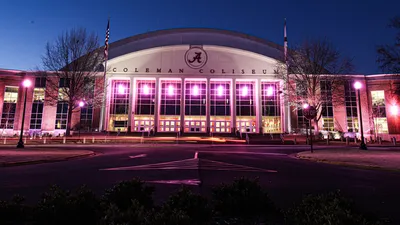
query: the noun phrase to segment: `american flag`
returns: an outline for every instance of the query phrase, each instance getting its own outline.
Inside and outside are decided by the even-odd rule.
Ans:
[[[108,58],[108,53],[109,43],[108,45],[109,39],[109,31],[110,19],[108,19],[108,22],[106,30],[105,42],[104,53],[104,57],[106,61]]]

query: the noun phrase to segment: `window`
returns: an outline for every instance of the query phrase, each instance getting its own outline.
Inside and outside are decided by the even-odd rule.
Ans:
[[[70,81],[70,79],[68,78],[60,78],[59,83],[59,88],[62,88],[69,87]]]
[[[55,129],[66,129],[67,125],[68,111],[68,103],[65,101],[59,101],[57,104],[56,118]]]
[[[298,126],[296,126],[300,129],[309,128],[310,126],[310,120],[306,119],[303,114],[303,110],[302,107],[298,107],[297,110],[297,116]],[[296,93],[300,106],[304,101],[306,98],[307,100],[307,94],[306,87],[303,86],[306,85],[302,82],[297,82],[296,85]]]
[[[185,115],[206,115],[206,82],[204,81],[185,81]]]
[[[323,80],[324,81],[320,81],[320,86],[322,105],[321,115],[322,114],[323,129],[329,131],[334,131],[333,107],[332,100],[332,85],[331,81]]]
[[[384,92],[383,90],[379,90],[377,91],[371,91],[372,105],[372,111],[374,120],[375,132],[378,133],[388,133],[388,128],[386,114],[385,97]]]
[[[255,93],[254,89],[255,85],[255,83],[251,81],[238,81],[236,84],[236,110],[237,116],[255,116],[256,114],[256,109],[255,111],[256,104],[254,104]]]
[[[93,107],[89,105],[85,105],[85,106],[81,108],[80,125],[80,129],[90,131],[92,126],[93,112]]]
[[[46,86],[46,77],[36,77],[35,80],[35,88],[45,88]]]
[[[351,81],[347,81],[345,84],[345,104],[346,108],[347,124],[347,131],[350,132],[358,132],[358,126],[359,128],[358,121],[357,100],[356,95],[356,91],[353,84],[355,82]]]
[[[227,81],[211,81],[210,84],[210,115],[213,116],[230,116],[231,112],[230,107],[230,83]]]
[[[138,82],[137,80],[136,99],[136,109],[135,114],[138,115],[152,115],[156,112],[154,110],[155,104],[155,81],[145,80],[139,80]]]
[[[129,110],[130,98],[130,80],[113,80],[111,88],[110,111],[110,121],[109,125],[110,125],[109,129],[112,131],[127,131],[128,125],[128,116],[130,116]],[[121,125],[124,124],[124,126]]]
[[[13,129],[14,127],[14,121],[18,96],[18,87],[14,87],[6,86],[5,89],[4,99],[2,116],[1,118],[0,127],[4,129]]]
[[[182,85],[180,80],[162,80],[161,83],[161,89],[160,110],[160,115],[180,115],[181,95],[181,89]]]
[[[41,129],[42,119],[43,113],[43,109],[45,92],[44,88],[35,88],[34,91],[32,109],[30,123],[30,129]]]
[[[275,83],[264,83],[264,81],[261,85],[262,97],[262,115],[265,116],[280,116],[280,111],[278,89],[278,85]]]

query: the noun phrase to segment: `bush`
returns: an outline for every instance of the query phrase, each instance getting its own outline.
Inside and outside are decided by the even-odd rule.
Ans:
[[[353,204],[352,202],[341,195],[340,191],[324,194],[314,195],[309,195],[303,198],[301,202],[290,209],[285,214],[285,220],[287,224],[294,225],[344,225],[342,224],[351,225],[365,225],[380,224],[375,221],[369,221],[354,211]]]
[[[26,223],[30,220],[31,212],[32,208],[29,207],[23,204],[25,199],[19,195],[15,195],[9,202],[7,201],[0,201],[0,224],[4,225],[21,224],[28,224]]]
[[[213,191],[213,201],[215,212],[219,217],[232,219],[233,221],[238,220],[238,223],[242,223],[239,221],[246,221],[246,223],[250,223],[250,221],[269,220],[276,217],[278,213],[272,202],[265,191],[261,187],[259,184],[258,179],[252,180],[245,178],[236,179],[232,184],[223,184],[214,188]]]
[[[115,204],[110,204],[103,214],[105,215],[101,218],[100,225],[117,225],[121,224],[126,225],[136,225],[145,224],[148,216],[148,214],[144,208],[145,207],[141,206],[137,200],[133,200],[131,203],[130,207],[128,207],[125,211],[121,211]]]
[[[211,221],[212,214],[212,210],[208,202],[207,198],[197,194],[195,194],[186,187],[182,187],[178,192],[170,196],[164,205],[164,209],[168,208],[176,210],[181,211],[187,215],[190,219],[191,224],[208,224],[209,221]]]
[[[49,191],[44,193],[36,208],[35,217],[36,224],[58,224],[62,225],[73,224],[79,225],[80,224],[84,225],[89,224],[96,224],[100,211],[100,206],[99,201],[94,193],[90,190],[83,186],[74,193],[64,190],[57,186],[52,186]]]
[[[168,207],[162,207],[160,210],[156,211],[152,211],[152,212],[148,217],[146,221],[146,225],[191,225],[191,219],[186,213],[181,210],[176,209],[172,209]]]
[[[115,185],[113,188],[106,190],[104,195],[102,199],[103,203],[107,206],[113,204],[117,207],[122,211],[126,210],[132,205],[132,201],[136,200],[139,204],[143,206],[147,209],[151,208],[154,204],[152,196],[154,192],[154,187],[146,186],[144,182],[138,179],[134,179],[129,181],[123,181]]]

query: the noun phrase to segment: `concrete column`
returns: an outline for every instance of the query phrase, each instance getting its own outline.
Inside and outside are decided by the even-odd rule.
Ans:
[[[256,113],[257,119],[256,123],[258,128],[258,132],[261,133],[262,133],[262,88],[261,79],[258,79],[257,82],[256,86],[258,91],[256,93],[256,101],[254,101],[256,104]]]
[[[1,120],[1,116],[3,111],[4,98],[5,90],[5,85],[3,81],[0,81],[0,118]]]
[[[34,85],[33,85],[27,89],[26,109],[25,112],[25,118],[23,130],[25,131],[29,130],[30,126],[30,121],[32,109],[33,99]],[[21,129],[22,121],[23,106],[24,102],[25,88],[21,87],[22,90],[23,88],[23,95],[20,103],[21,103],[20,119],[18,122],[17,130]],[[32,81],[32,78],[31,79]]]
[[[185,101],[184,103],[185,99],[184,100],[185,89],[184,78],[181,78],[181,101],[180,108],[181,106],[180,111],[180,119],[181,129],[180,133],[183,134],[184,132],[184,119],[185,105]]]
[[[232,133],[235,133],[236,131],[236,79],[234,78],[231,83],[231,91],[230,95],[231,101],[231,123]]]
[[[157,132],[159,123],[159,103],[160,105],[159,98],[160,88],[159,82],[159,78],[157,77],[155,81],[155,98],[154,117],[154,132]]]
[[[206,85],[206,131],[208,135],[210,132],[210,90],[211,92],[210,87],[210,78],[207,78]]]
[[[55,128],[55,124],[57,108],[57,101],[56,101],[50,96],[47,95],[51,94],[49,93],[50,91],[52,96],[57,96],[59,91],[53,88],[52,88],[48,82],[46,82],[46,88],[50,89],[46,92],[45,97],[43,112],[42,126],[42,131],[45,133],[54,133]],[[58,77],[57,77],[46,78],[54,80],[51,82],[56,82],[58,81]]]
[[[130,87],[129,98],[128,116],[128,126],[127,130],[129,134],[132,130],[132,125],[133,121],[132,116],[134,116],[133,109],[134,102],[135,100],[133,96],[134,96],[133,91],[137,89],[135,88],[134,87],[134,79],[135,78],[131,77],[129,87]]]

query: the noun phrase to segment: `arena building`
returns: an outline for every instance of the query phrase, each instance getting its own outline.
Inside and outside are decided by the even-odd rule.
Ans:
[[[101,130],[113,132],[149,132],[159,135],[163,133],[238,133],[279,133],[298,132],[308,124],[301,110],[286,110],[282,95],[283,80],[276,79],[274,71],[278,62],[283,59],[283,47],[262,39],[230,31],[210,29],[172,29],[145,33],[111,43],[109,47],[109,59],[107,63],[107,101],[105,113],[101,113],[101,109],[84,106],[72,114],[72,128],[76,130],[95,132]],[[353,81],[360,81],[363,85],[361,96],[364,133],[373,137],[380,136],[387,140],[400,132],[397,98],[392,95],[391,86],[396,80],[400,81],[399,76],[386,74],[376,75],[348,75],[351,79],[342,87],[345,94],[345,104],[339,105],[330,104],[319,122],[320,129],[326,131],[359,132],[359,122],[356,92],[353,86]],[[35,77],[33,72],[2,69],[0,73],[0,103],[1,119],[0,128],[3,135],[13,135],[20,131],[23,105],[24,89],[21,83],[24,78],[31,78],[34,85],[28,88],[24,129],[28,133],[49,133],[54,135],[63,134],[66,129],[68,104],[60,102],[56,105],[49,105],[45,100],[46,79],[39,77]],[[103,86],[103,73],[100,73],[96,85]]]

